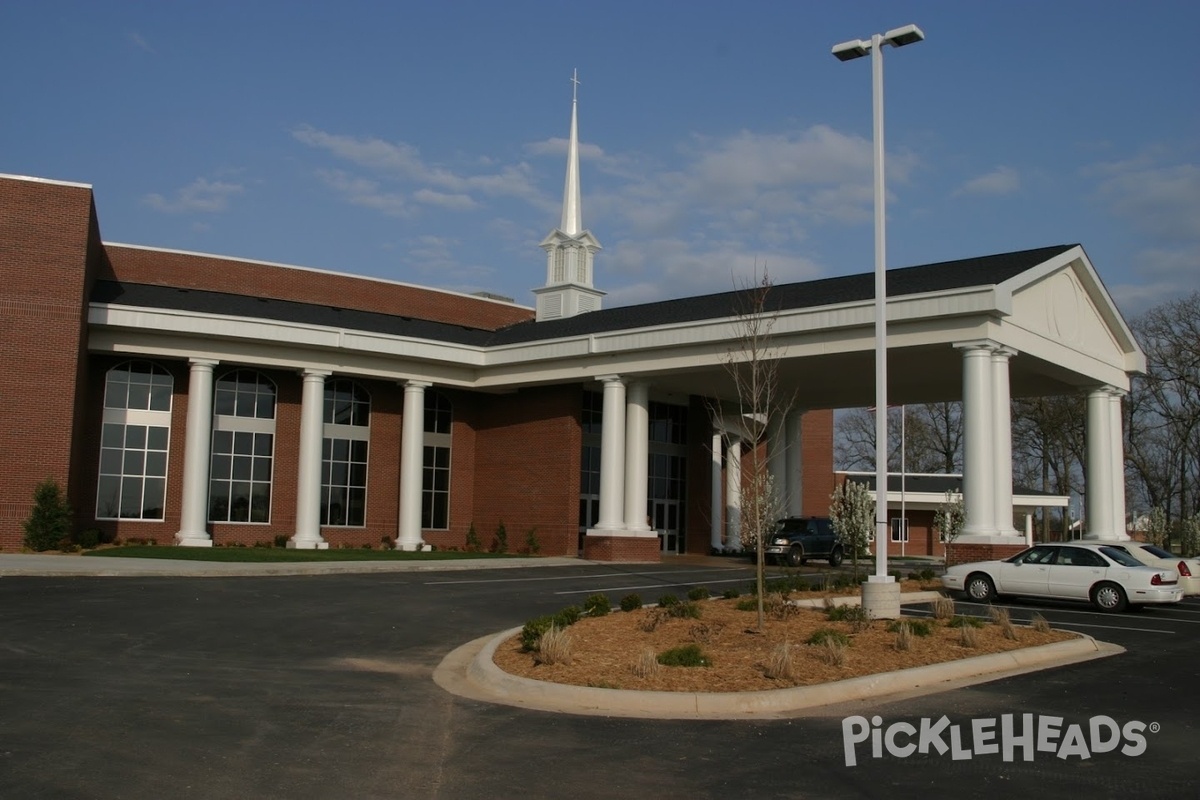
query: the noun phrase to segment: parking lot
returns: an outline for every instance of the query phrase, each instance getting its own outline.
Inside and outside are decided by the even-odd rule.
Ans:
[[[665,591],[681,594],[692,585],[745,588],[753,574],[748,564],[666,564],[649,567],[585,564],[565,567],[259,578],[0,578],[0,798],[123,798],[624,797],[930,797],[938,790],[983,797],[1137,794],[1138,798],[1188,796],[1194,791],[1191,763],[1200,740],[1191,707],[1200,668],[1200,602],[1111,616],[1081,606],[1028,602],[1004,603],[1018,623],[1038,611],[1054,624],[1126,647],[1123,655],[936,694],[848,705],[793,719],[747,722],[678,722],[564,716],[464,700],[441,691],[429,677],[444,655],[459,645],[604,590],[614,601],[634,591],[649,602]],[[999,753],[927,750],[897,757],[885,746],[875,758],[870,739],[855,747],[856,763],[848,767],[842,720],[858,715],[882,733],[897,723],[971,732],[974,721],[1025,716],[1056,728],[1059,746],[1076,726],[1087,736],[1094,717],[1144,725],[1144,752],[1060,750],[1018,747],[1012,762]],[[962,613],[986,614],[983,607],[962,603]]]

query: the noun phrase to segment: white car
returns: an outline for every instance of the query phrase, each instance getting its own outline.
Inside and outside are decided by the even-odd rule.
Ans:
[[[1103,544],[1123,550],[1145,565],[1165,569],[1174,569],[1179,575],[1179,583],[1185,597],[1200,595],[1200,559],[1183,557],[1175,555],[1165,549],[1149,543],[1125,540],[1127,541],[1097,541],[1096,544]]]
[[[1179,602],[1183,596],[1176,570],[1145,566],[1125,551],[1108,545],[1080,542],[1058,544],[1042,544],[1028,548],[1005,560],[958,564],[948,568],[942,579],[943,585],[948,589],[965,593],[969,599],[978,602],[988,602],[998,595],[1023,596],[1056,599],[1089,601],[1103,611],[1120,611],[1130,605]]]

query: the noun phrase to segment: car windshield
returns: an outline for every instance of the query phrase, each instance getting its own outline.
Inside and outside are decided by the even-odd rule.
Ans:
[[[1008,562],[1016,564],[1031,563],[1047,563],[1052,560],[1055,553],[1055,548],[1044,546],[1036,546],[1025,550],[1005,560]]]
[[[1140,548],[1144,551],[1158,558],[1171,559],[1176,558],[1176,556],[1165,549],[1152,545],[1141,545]]]
[[[1116,547],[1106,546],[1099,548],[1100,552],[1112,560],[1121,565],[1130,567],[1143,566],[1138,560],[1123,550]]]

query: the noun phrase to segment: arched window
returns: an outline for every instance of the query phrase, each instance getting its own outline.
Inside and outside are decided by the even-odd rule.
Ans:
[[[128,361],[111,368],[106,375],[96,510],[96,519],[131,519],[161,521],[164,517],[165,496],[171,419],[170,414],[174,377],[162,367],[147,361]]]
[[[366,494],[369,434],[370,398],[365,389],[350,380],[330,380],[325,383],[322,464],[322,487],[320,521],[321,525],[342,526],[365,526],[365,498]]]
[[[267,523],[270,519],[270,507],[276,396],[275,384],[254,370],[237,370],[224,375],[216,382],[210,474],[209,519],[215,522],[240,522]]]
[[[438,392],[426,391],[424,411],[422,529],[447,529],[449,525],[448,519],[450,472],[452,407],[448,399]]]

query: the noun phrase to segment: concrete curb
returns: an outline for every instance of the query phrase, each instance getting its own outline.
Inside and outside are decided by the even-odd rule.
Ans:
[[[447,691],[473,699],[536,710],[615,717],[675,719],[757,719],[790,716],[837,703],[943,691],[1030,672],[1115,655],[1125,650],[1081,634],[1069,641],[812,686],[741,693],[698,693],[622,690],[567,685],[529,679],[503,672],[492,660],[497,647],[522,629],[517,627],[466,644],[449,654],[435,672],[435,681]]]
[[[581,564],[580,559],[552,557],[497,559],[469,559],[402,561],[369,561],[270,563],[213,562],[111,557],[87,557],[66,555],[2,554],[0,558],[0,577],[181,577],[186,578],[286,576],[336,574],[366,574],[435,571],[447,571],[576,565]]]

